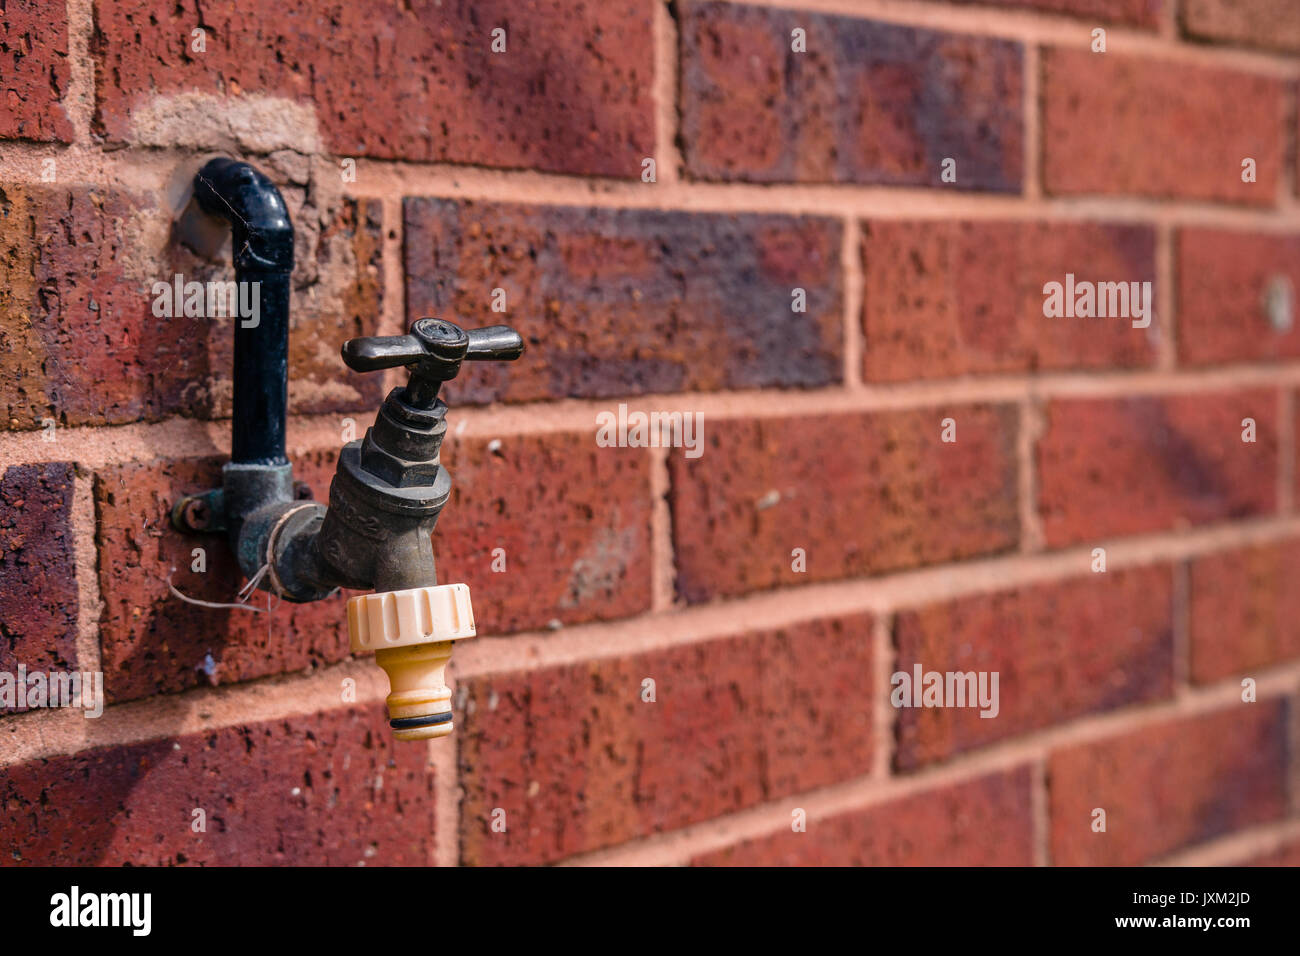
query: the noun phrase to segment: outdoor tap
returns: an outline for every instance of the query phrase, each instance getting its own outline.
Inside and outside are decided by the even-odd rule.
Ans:
[[[172,524],[186,532],[225,532],[250,583],[295,603],[328,598],[341,587],[375,592],[350,598],[346,607],[352,652],[372,651],[390,678],[389,715],[395,738],[412,740],[448,735],[453,729],[450,694],[443,677],[452,642],[476,634],[467,585],[438,585],[431,536],[438,517],[450,496],[451,480],[438,455],[446,432],[447,405],[438,397],[441,385],[457,375],[463,361],[514,360],[523,355],[524,341],[506,325],[468,330],[440,318],[419,318],[405,335],[355,338],[342,344],[342,360],[357,373],[404,367],[410,379],[389,393],[365,437],[342,447],[326,505],[298,496],[284,449],[284,411],[287,382],[288,276],[292,266],[292,230],[276,187],[249,165],[224,159],[211,161],[196,177],[195,194],[202,212],[229,220],[234,233],[237,279],[273,283],[274,316],[258,326],[237,329],[231,462],[223,469],[223,487],[184,497],[172,507]]]

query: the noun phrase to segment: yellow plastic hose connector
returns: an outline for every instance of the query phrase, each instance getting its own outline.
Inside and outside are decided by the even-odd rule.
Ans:
[[[416,740],[449,735],[453,730],[451,694],[443,679],[454,641],[475,636],[476,632],[468,585],[452,584],[362,595],[351,598],[347,604],[350,645],[354,654],[374,650],[377,662],[388,675],[391,689],[386,701],[395,739]]]

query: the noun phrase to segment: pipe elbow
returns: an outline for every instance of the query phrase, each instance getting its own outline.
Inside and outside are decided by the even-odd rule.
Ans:
[[[207,214],[227,221],[231,226],[234,242],[234,264],[238,270],[283,273],[288,274],[293,268],[293,226],[282,196],[274,183],[251,165],[225,157],[220,157],[207,162],[195,177],[195,197],[201,209]]]

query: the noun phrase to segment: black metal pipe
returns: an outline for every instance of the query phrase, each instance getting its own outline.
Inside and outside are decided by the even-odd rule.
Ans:
[[[290,279],[293,266],[293,227],[280,192],[268,178],[247,163],[219,157],[206,164],[195,176],[194,195],[204,213],[226,220],[231,225],[234,266],[241,302],[257,302],[256,317],[235,314],[231,462],[237,464],[286,465],[285,447]]]

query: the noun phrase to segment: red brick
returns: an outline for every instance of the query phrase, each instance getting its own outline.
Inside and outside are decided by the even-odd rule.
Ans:
[[[1158,27],[1165,3],[1173,0],[954,0],[959,3],[990,5],[1098,20],[1103,23],[1115,23],[1150,28]]]
[[[1172,720],[1095,742],[1058,750],[1049,759],[1051,862],[1060,865],[1134,865],[1158,858],[1176,850],[1279,817],[1285,814],[1286,708],[1281,701],[1238,705],[1206,715]],[[1092,832],[1094,808],[1106,811],[1106,832]]]
[[[1023,174],[1022,47],[1010,41],[945,33],[850,18],[727,3],[687,3],[681,11],[682,140],[687,173],[697,178],[767,182],[838,182],[941,186],[942,160],[957,159],[955,188],[1019,192]],[[807,52],[792,54],[792,29],[806,30]]]
[[[71,463],[61,462],[35,465],[12,465],[0,473],[0,672],[16,674],[20,663],[31,672],[79,670],[81,665],[76,646],[78,599],[72,518],[74,469]]]
[[[229,262],[201,262],[178,244],[166,242],[168,213],[138,195],[94,189],[31,186],[0,191],[0,344],[0,413],[7,428],[35,428],[45,416],[67,424],[122,423],[180,413],[199,415],[228,414],[233,347],[232,319],[153,316],[154,282],[170,282],[175,273],[199,282],[232,278]],[[328,221],[316,250],[316,282],[294,296],[290,342],[290,385],[294,411],[317,412],[375,408],[382,396],[379,381],[348,372],[336,354],[344,338],[374,332],[380,309],[378,250],[383,242],[377,201],[344,202]]]
[[[1267,390],[1053,401],[1047,408],[1045,432],[1038,442],[1039,505],[1048,544],[1055,546],[1269,514],[1276,510],[1277,394]],[[1242,442],[1243,419],[1256,421],[1256,443]]]
[[[337,662],[348,657],[345,605],[349,592],[312,604],[279,603],[271,614],[197,607],[171,596],[166,583],[170,574],[176,588],[188,596],[212,602],[232,603],[244,580],[223,534],[185,535],[171,529],[169,509],[182,495],[220,486],[220,458],[131,463],[103,468],[95,478],[99,559],[99,583],[104,608],[101,623],[101,645],[106,697],[112,702],[177,691],[204,684],[225,684]],[[311,483],[317,500],[325,500],[335,457],[330,453],[295,461],[295,477]],[[206,550],[206,572],[192,572],[194,548]],[[268,594],[259,591],[251,602],[265,609]]]
[[[426,766],[428,749],[393,742],[380,704],[369,708],[326,712],[105,748],[0,768],[0,847],[6,861],[37,865],[425,865],[433,860],[434,818],[433,768]],[[207,832],[193,832],[194,809],[204,810]]]
[[[1043,170],[1045,190],[1054,195],[1113,194],[1222,201],[1256,205],[1273,205],[1285,149],[1285,96],[1282,82],[1269,77],[1106,52],[1050,49],[1043,53]],[[1249,156],[1257,161],[1257,183],[1242,183],[1242,160]]]
[[[864,614],[656,650],[631,656],[476,678],[461,684],[467,698],[460,732],[460,758],[465,797],[462,813],[463,862],[516,864],[544,862],[719,816],[763,801],[865,774],[870,769],[872,704],[863,689],[871,684],[871,620]],[[491,830],[493,810],[505,810],[506,833]],[[655,701],[642,701],[642,681],[655,680]]]
[[[896,625],[896,670],[912,675],[917,663],[927,672],[994,672],[999,675],[997,716],[981,718],[979,705],[965,708],[900,708],[897,713],[897,765],[908,770],[1002,739],[1059,724],[1082,716],[1170,697],[1173,687],[1173,619],[1172,570],[1164,565],[1103,573],[1052,583],[963,598],[900,613]]]
[[[1024,866],[1033,865],[1031,779],[1027,767],[908,795],[882,804],[807,823],[807,832],[782,831],[694,857],[691,864],[710,866]]]
[[[647,0],[609,0],[600,4],[537,0],[522,5],[502,0],[413,0],[404,4],[341,4],[327,0],[286,0],[269,16],[251,16],[233,0],[130,0],[96,4],[95,54],[98,132],[114,142],[133,138],[131,114],[156,97],[195,93],[233,100],[248,93],[312,104],[328,149],[338,155],[467,163],[613,176],[639,176],[643,159],[654,154],[652,3]],[[207,52],[190,52],[190,31],[201,25],[207,30]],[[491,53],[492,29],[507,28],[507,53]]]
[[[1188,36],[1197,39],[1238,44],[1288,52],[1300,52],[1300,14],[1292,0],[1184,0],[1180,6],[1180,19],[1183,32]]]
[[[1295,575],[1300,566],[1300,541],[1293,540],[1209,555],[1194,559],[1190,564],[1191,674],[1195,681],[1210,681],[1236,674],[1253,672],[1300,656],[1300,592],[1295,585]]]
[[[702,456],[691,460],[674,451],[669,458],[678,591],[691,603],[773,587],[852,577],[1010,550],[1019,543],[1016,454],[1017,415],[1010,406],[980,406],[755,420],[726,419],[706,424]],[[957,442],[941,442],[942,420],[955,419]],[[792,571],[792,551],[799,547],[806,553],[806,572]]]
[[[776,386],[809,387],[836,384],[842,378],[841,226],[832,220],[774,215],[734,215],[499,204],[418,198],[404,202],[408,320],[436,313],[470,326],[509,322],[526,337],[530,352],[518,363],[480,363],[467,368],[447,389],[454,401],[526,400],[572,396],[587,397]],[[807,312],[792,312],[794,288],[806,290]],[[507,313],[492,312],[494,288],[505,290]]]
[[[433,539],[440,581],[469,583],[480,635],[543,627],[554,620],[572,623],[634,615],[650,608],[650,518],[652,503],[649,456],[640,449],[597,448],[592,434],[558,433],[502,439],[499,449],[490,452],[486,440],[456,440],[453,434],[443,448],[442,459],[452,476],[453,497],[440,517]],[[493,550],[504,549],[505,572],[493,572]]]
[[[0,18],[0,82],[3,86],[4,103],[0,115],[0,138],[69,143],[73,141],[73,130],[64,106],[70,80],[67,13],[65,5],[32,0],[8,0]]]
[[[863,313],[865,341],[864,374],[869,381],[892,381],[1014,371],[1151,366],[1155,359],[1154,325],[1143,331],[1124,318],[1074,319],[1043,317],[1046,282],[1064,283],[1067,272],[1092,282],[1151,281],[1155,290],[1154,233],[1150,228],[1082,223],[904,222],[881,221],[864,224],[862,250],[865,279]]]
[[[1178,304],[1178,347],[1180,362],[1191,365],[1208,365],[1244,361],[1293,359],[1300,356],[1300,325],[1295,291],[1300,287],[1300,236],[1194,229],[1180,231],[1177,242]],[[1269,295],[1288,295],[1290,314],[1290,327],[1276,327],[1270,319],[1267,304]]]

